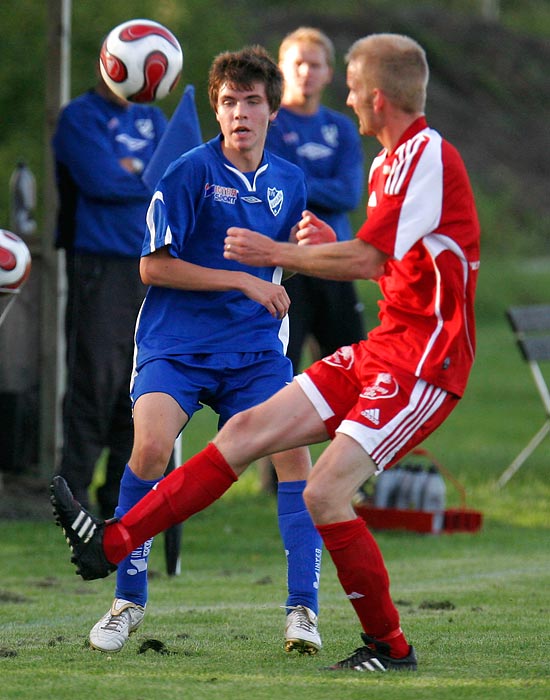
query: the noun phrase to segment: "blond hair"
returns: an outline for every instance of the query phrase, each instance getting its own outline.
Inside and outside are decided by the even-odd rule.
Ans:
[[[361,66],[363,76],[369,90],[379,88],[395,106],[408,113],[424,113],[429,75],[429,70],[424,49],[414,40],[404,35],[385,33],[368,35],[356,41],[350,48],[346,56],[346,62],[355,61]]]
[[[279,61],[282,61],[287,50],[293,45],[297,43],[302,43],[318,45],[323,49],[329,66],[333,67],[335,53],[333,44],[329,37],[317,28],[302,26],[286,35],[280,45],[279,50]]]

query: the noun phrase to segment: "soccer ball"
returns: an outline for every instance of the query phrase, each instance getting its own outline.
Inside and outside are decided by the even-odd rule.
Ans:
[[[103,43],[100,54],[100,69],[102,77],[110,89],[118,96],[131,102],[146,103],[164,98],[170,93],[177,83],[181,74],[183,63],[183,52],[177,39],[166,27],[154,21],[145,19],[136,19],[122,23],[110,31]]]
[[[31,268],[31,257],[29,249],[22,239],[13,233],[4,229],[0,229],[0,294],[5,293],[17,293],[29,276]]]

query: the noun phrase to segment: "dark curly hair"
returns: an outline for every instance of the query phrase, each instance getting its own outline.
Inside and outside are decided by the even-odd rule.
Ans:
[[[271,112],[275,112],[279,109],[282,97],[283,85],[283,76],[278,66],[263,46],[256,45],[247,47],[235,52],[223,52],[216,56],[210,68],[208,86],[208,93],[211,106],[216,112],[219,92],[222,86],[227,84],[235,88],[246,89],[251,89],[254,83],[263,83]]]

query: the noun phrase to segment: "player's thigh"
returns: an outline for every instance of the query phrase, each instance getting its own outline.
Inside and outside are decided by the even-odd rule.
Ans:
[[[201,410],[201,393],[207,389],[214,391],[216,384],[212,377],[213,371],[208,365],[208,359],[212,356],[201,354],[181,355],[177,357],[160,356],[142,363],[138,360],[133,374],[130,393],[134,405],[141,396],[150,393],[161,393],[171,396],[190,419],[196,411]]]
[[[242,411],[262,403],[290,383],[292,376],[292,368],[287,358],[276,351],[255,353],[243,353],[235,356],[227,355],[228,369],[217,396],[215,405],[220,415],[220,427],[224,425],[228,418]],[[308,448],[303,447],[272,455],[274,465],[279,481],[302,480],[306,479],[311,467],[311,461]]]
[[[323,442],[328,437],[325,425],[311,403],[297,383],[293,381],[264,402],[250,409],[237,414],[230,419],[214,441],[231,465],[235,467],[242,467],[259,458],[305,445]]]
[[[152,392],[141,395],[134,404],[134,444],[130,461],[130,465],[135,474],[141,478],[148,479],[158,478],[163,474],[173,449],[176,438],[187,421],[187,415],[173,397],[167,394],[158,392]]]
[[[223,355],[224,369],[219,373],[221,377],[215,392],[215,396],[207,402],[220,416],[219,424],[220,428],[234,415],[262,403],[290,383],[293,375],[292,366],[288,358],[279,352],[273,351],[247,353],[227,353]]]

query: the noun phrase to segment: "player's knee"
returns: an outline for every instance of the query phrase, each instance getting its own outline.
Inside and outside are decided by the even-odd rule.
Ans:
[[[309,480],[304,490],[303,495],[305,504],[314,522],[324,522],[326,514],[330,507],[330,495],[321,483],[317,480]]]
[[[132,470],[139,478],[148,480],[158,478],[164,473],[170,457],[173,446],[165,443],[167,442],[150,435],[147,439],[141,441],[134,446],[130,462],[130,466]]]
[[[248,409],[232,416],[228,421],[224,427],[224,432],[232,435],[244,440],[250,440],[254,438],[253,419],[253,409]]]
[[[266,449],[267,439],[267,432],[259,428],[253,414],[254,409],[248,409],[231,417],[214,439],[214,443],[233,467],[237,465],[246,465],[258,458],[271,454],[271,450]]]

